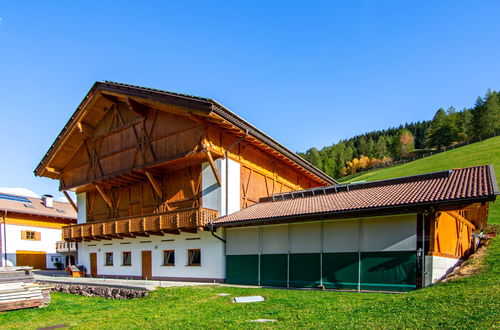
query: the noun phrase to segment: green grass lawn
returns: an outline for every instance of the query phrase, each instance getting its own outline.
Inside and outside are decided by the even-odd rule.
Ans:
[[[224,287],[210,286],[161,289],[152,293],[149,297],[132,300],[110,300],[102,298],[93,298],[57,293],[52,294],[53,301],[47,308],[23,310],[0,313],[0,328],[35,328],[64,324],[76,328],[124,328],[128,329],[149,328],[254,328],[267,327],[290,328],[343,328],[364,327],[387,328],[489,328],[500,327],[500,238],[492,240],[485,259],[468,261],[482,263],[482,272],[478,275],[404,294],[365,293]],[[399,166],[363,174],[353,180],[377,180],[481,164],[493,164],[499,178],[500,160],[500,136],[478,143]],[[233,296],[246,295],[262,295],[267,299],[261,303],[237,304],[231,303],[231,297],[219,297],[217,293],[229,293]],[[490,208],[490,222],[500,222],[500,207],[498,203]],[[253,323],[248,321],[262,318],[279,320],[275,323]]]
[[[452,150],[397,166],[391,167],[363,173],[345,182],[361,181],[359,180],[373,181],[432,172],[478,165],[492,164],[495,170],[495,174],[498,180],[500,180],[500,136]],[[500,202],[490,204],[488,223],[500,223]]]
[[[487,256],[481,262],[484,271],[478,275],[404,294],[361,293],[345,292],[219,287],[214,286],[171,288],[155,291],[149,297],[132,300],[113,300],[56,293],[52,294],[53,301],[48,307],[41,309],[30,309],[0,313],[0,325],[1,329],[14,328],[31,328],[51,326],[62,324],[77,328],[123,328],[127,329],[150,328],[242,328],[265,327],[294,328],[370,327],[383,328],[425,328],[429,327],[450,328],[487,328],[500,327],[500,239],[496,238],[490,245]],[[260,303],[238,304],[231,303],[231,297],[219,297],[217,293],[229,293],[233,296],[248,295],[263,295],[266,300]],[[257,324],[248,321],[262,318],[277,319],[276,323]]]

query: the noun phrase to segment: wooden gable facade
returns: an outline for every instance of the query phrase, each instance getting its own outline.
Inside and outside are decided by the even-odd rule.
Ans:
[[[197,231],[218,216],[217,211],[205,208],[202,204],[202,164],[209,163],[220,186],[220,176],[214,162],[227,156],[240,164],[241,173],[240,208],[246,207],[258,202],[259,198],[276,193],[316,187],[336,182],[320,171],[228,110],[212,100],[171,93],[134,86],[106,82],[95,84],[67,124],[35,171],[35,175],[59,179],[61,191],[72,190],[78,194],[85,193],[86,198],[85,223],[67,227],[63,232],[64,239],[72,241],[108,239],[170,233],[175,233],[181,230]]]

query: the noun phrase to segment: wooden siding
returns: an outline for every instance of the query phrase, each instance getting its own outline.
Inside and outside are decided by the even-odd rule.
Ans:
[[[461,258],[468,257],[471,251],[472,245],[472,232],[477,228],[463,216],[466,212],[462,210],[458,210],[456,211],[438,212],[435,218],[431,220],[430,245],[430,249],[429,254],[431,255],[455,258]]]
[[[318,187],[322,185],[319,181],[314,179],[295,167],[291,166],[276,155],[271,154],[268,150],[264,150],[245,140],[229,151],[229,157],[241,164],[241,188],[240,193],[241,203],[241,208],[249,206],[258,202],[259,198],[268,196],[272,194],[291,191]],[[213,151],[216,155],[223,156],[226,149],[234,143],[239,137],[233,134],[229,134],[217,127],[210,125],[207,129],[208,134],[207,139],[208,149]]]
[[[66,164],[60,164],[63,168],[61,175],[61,188],[66,189],[79,186],[112,177],[117,174],[129,172],[149,166],[156,165],[182,157],[191,152],[199,145],[200,139],[204,132],[204,127],[189,117],[152,109],[148,110],[141,116],[129,110],[125,103],[117,102],[106,110],[104,116],[96,123],[86,118],[82,125],[87,128],[87,134]]]
[[[87,191],[87,221],[90,222],[116,218],[149,214],[168,211],[185,208],[192,208],[201,206],[201,165],[195,165],[180,169],[169,171],[158,171],[152,174],[154,180],[157,182],[160,194],[154,189],[151,182],[147,181],[132,183],[123,187],[112,187],[102,188],[103,192],[108,196],[111,201],[112,207],[109,206],[101,193],[96,189]]]

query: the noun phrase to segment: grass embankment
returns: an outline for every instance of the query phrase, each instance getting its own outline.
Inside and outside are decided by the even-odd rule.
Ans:
[[[482,263],[482,274],[404,294],[359,293],[222,287],[186,287],[162,289],[152,293],[149,297],[123,301],[93,298],[57,293],[52,294],[53,301],[47,308],[14,311],[0,314],[0,328],[34,328],[64,324],[70,327],[83,328],[222,328],[272,327],[287,328],[329,328],[333,327],[418,328],[436,327],[443,328],[487,328],[500,327],[499,311],[500,307],[500,239],[494,239],[483,260],[473,260]],[[229,293],[233,296],[248,295],[263,295],[266,299],[263,303],[233,304],[230,297],[217,296],[218,293]],[[274,323],[253,323],[249,321],[262,318],[279,320]]]
[[[373,181],[432,172],[478,165],[493,164],[497,180],[500,180],[500,136],[465,146],[404,164],[363,173],[342,183],[364,180],[369,181]],[[488,222],[491,223],[500,223],[500,202],[490,204]]]

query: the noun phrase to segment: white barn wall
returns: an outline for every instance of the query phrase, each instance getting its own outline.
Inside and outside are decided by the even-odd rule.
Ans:
[[[65,261],[63,256],[56,252],[56,242],[61,240],[62,231],[60,229],[52,228],[47,228],[32,226],[27,226],[10,224],[6,224],[7,248],[6,250],[7,254],[7,260],[5,263],[5,256],[2,254],[2,264],[14,266],[16,265],[16,250],[27,251],[46,252],[46,268],[56,268],[52,261],[52,257],[59,257],[63,265]],[[40,232],[41,239],[39,241],[33,240],[21,240],[21,234],[22,230]],[[2,227],[2,242],[4,242],[3,229]]]
[[[97,253],[97,274],[100,276],[140,278],[142,273],[141,251],[151,251],[152,257],[152,274],[153,278],[177,279],[210,280],[210,279],[221,280],[225,278],[225,258],[223,242],[214,237],[208,232],[201,231],[196,234],[184,233],[177,235],[154,236],[135,238],[127,238],[120,240],[89,242],[80,243],[79,260],[85,267],[88,275],[90,272],[90,253]],[[201,266],[187,266],[187,249],[201,249]],[[163,266],[163,250],[175,250],[175,266]],[[122,252],[130,251],[132,255],[132,266],[122,266]],[[105,266],[105,252],[113,252],[113,266]]]
[[[222,159],[215,160],[215,164],[221,179],[221,186],[218,185],[215,176],[209,163],[202,163],[202,203],[203,207],[216,210],[219,212],[219,216],[226,215],[226,162],[228,162],[228,170],[229,175],[228,182],[228,208],[229,214],[240,210],[240,165],[237,161]]]

